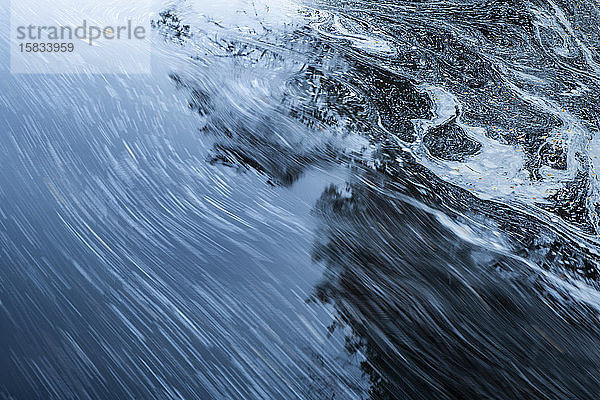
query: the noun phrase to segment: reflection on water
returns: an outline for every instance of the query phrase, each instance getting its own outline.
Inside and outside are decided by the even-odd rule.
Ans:
[[[596,397],[599,366],[597,200],[599,54],[596,4],[580,2],[474,0],[466,3],[398,1],[379,2],[337,1],[236,1],[223,4],[200,1],[166,3],[153,18],[154,72],[149,76],[3,76],[0,193],[0,335],[6,350],[0,354],[0,395],[9,398],[235,398],[586,399]]]
[[[552,275],[545,275],[526,261],[511,254],[507,245],[493,228],[475,232],[468,226],[452,222],[443,214],[407,197],[395,198],[362,182],[342,189],[333,186],[324,192],[315,207],[324,224],[315,249],[315,259],[327,265],[328,269],[316,292],[317,299],[336,305],[338,325],[352,327],[347,346],[350,351],[360,349],[367,356],[362,365],[372,380],[372,398],[450,399],[463,398],[591,398],[599,383],[596,375],[600,335],[595,327],[597,315],[585,302],[578,303],[571,298],[567,288]],[[373,176],[366,179],[379,183],[388,178]]]

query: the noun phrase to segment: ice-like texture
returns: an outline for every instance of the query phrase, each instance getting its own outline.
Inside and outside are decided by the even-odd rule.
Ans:
[[[0,397],[22,399],[274,399],[593,399],[600,389],[599,192],[600,5],[593,1],[508,0],[426,1],[279,0],[191,1],[161,2],[152,13],[152,75],[2,75],[0,135],[0,330],[4,351],[0,352]]]

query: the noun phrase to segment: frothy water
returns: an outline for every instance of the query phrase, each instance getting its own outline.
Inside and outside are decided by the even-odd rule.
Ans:
[[[240,0],[224,3],[197,0],[161,3],[154,10],[129,4],[128,11],[152,14],[152,75],[10,75],[7,61],[2,62],[0,162],[0,330],[5,351],[0,353],[0,397],[17,399],[206,398],[398,399],[595,399],[600,365],[598,210],[600,47],[600,5],[593,2],[494,0],[419,2]]]

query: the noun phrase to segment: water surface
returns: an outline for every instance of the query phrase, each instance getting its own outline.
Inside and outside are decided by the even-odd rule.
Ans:
[[[600,6],[592,2],[454,1],[236,1],[223,4],[200,1],[163,3],[153,12],[151,75],[11,75],[2,62],[0,137],[0,336],[5,349],[0,354],[0,392],[5,398],[308,399],[508,399],[594,399],[600,365],[597,188],[599,63],[597,22]]]

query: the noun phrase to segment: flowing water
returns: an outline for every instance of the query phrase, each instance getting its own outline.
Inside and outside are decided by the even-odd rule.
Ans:
[[[152,73],[148,75],[18,75],[9,73],[7,28],[3,28],[0,95],[0,399],[595,399],[600,388],[599,182],[600,4],[593,0],[476,0],[454,1],[279,0],[177,1],[151,6],[128,3],[127,10],[152,14]]]

